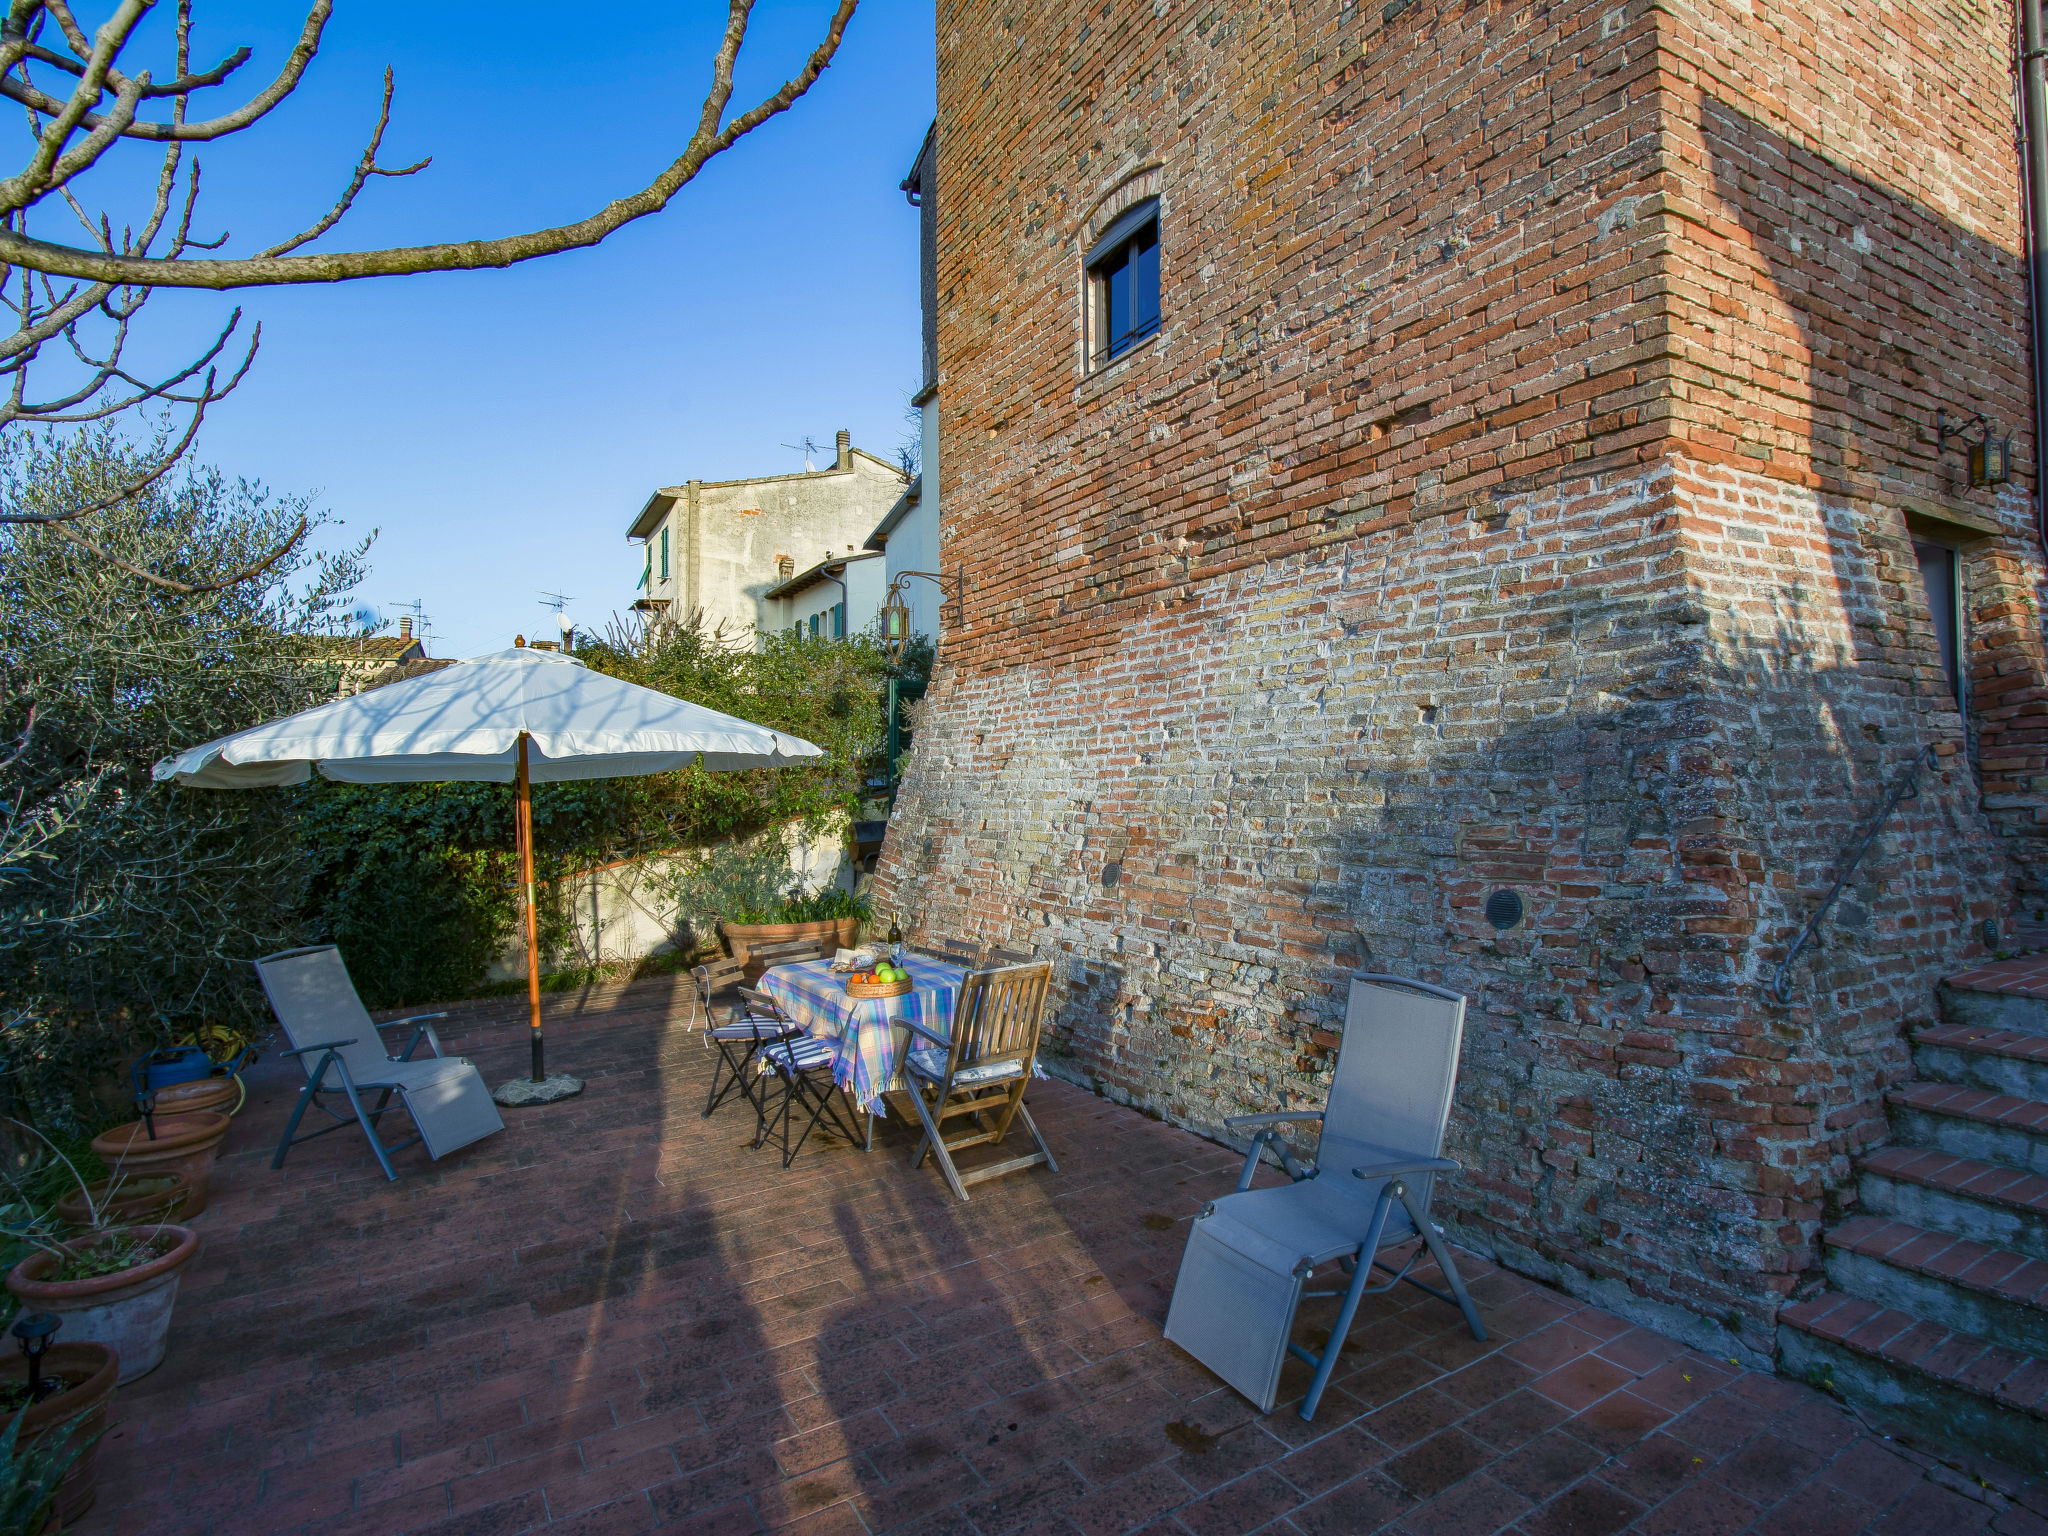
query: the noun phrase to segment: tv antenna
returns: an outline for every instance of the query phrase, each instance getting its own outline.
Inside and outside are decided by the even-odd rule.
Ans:
[[[410,616],[412,620],[411,630],[414,638],[423,644],[431,632],[432,618],[425,613],[423,598],[392,602],[391,607]]]
[[[540,595],[542,605],[555,613],[561,636],[560,644],[565,653],[571,649],[576,626],[574,621],[566,610],[566,605],[574,599],[568,595],[544,590]]]
[[[815,472],[815,456],[824,451],[823,446],[815,441],[807,434],[799,443],[785,443],[780,446],[804,454],[804,464],[806,472]]]

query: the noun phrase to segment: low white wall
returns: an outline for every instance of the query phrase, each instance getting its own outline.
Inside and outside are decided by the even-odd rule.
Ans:
[[[585,966],[635,960],[698,941],[677,912],[670,877],[680,861],[702,854],[670,853],[602,866],[546,883],[549,894],[541,900],[566,899],[572,903],[576,955],[558,954],[543,958],[550,968],[571,962]],[[792,883],[800,879],[806,891],[835,886],[852,891],[856,873],[846,856],[849,828],[839,821],[810,839],[794,828],[787,832]],[[520,921],[488,972],[491,980],[512,980],[526,976],[524,925]]]

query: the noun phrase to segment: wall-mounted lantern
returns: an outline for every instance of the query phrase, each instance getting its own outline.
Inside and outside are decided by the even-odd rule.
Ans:
[[[1969,417],[1951,424],[1945,410],[1937,410],[1938,455],[1946,452],[1949,438],[1955,437],[1967,452],[1968,484],[1974,489],[2006,484],[2010,481],[2011,437],[1996,435],[1997,425],[1981,413],[1974,413]],[[1981,433],[1977,441],[1971,441],[1966,433],[1973,428]]]
[[[917,571],[901,571],[891,580],[881,612],[881,638],[891,662],[898,662],[911,637],[911,614],[903,595],[907,580],[916,577],[932,581],[939,586],[955,609],[953,621],[956,627],[964,627],[964,579],[959,571],[950,575]],[[941,603],[942,620],[945,603]]]

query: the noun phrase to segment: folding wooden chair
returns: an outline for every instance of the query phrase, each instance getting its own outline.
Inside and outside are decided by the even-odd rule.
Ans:
[[[830,941],[799,939],[749,946],[744,969],[746,982],[750,985],[756,983],[765,971],[776,966],[833,958],[837,946]]]
[[[706,1047],[716,1042],[720,1055],[702,1117],[708,1118],[735,1090],[747,1098],[759,1117],[764,1114],[765,1092],[747,1084],[745,1073],[765,1044],[785,1038],[797,1029],[768,998],[739,984],[744,968],[734,959],[722,957],[691,971],[696,988],[696,1004]],[[740,1001],[723,1005],[727,1016],[722,1023],[719,1018],[719,994],[736,990]]]
[[[988,960],[991,966],[1015,966],[1035,963],[1037,957],[1034,953],[996,946],[988,950]]]
[[[905,1021],[927,1044],[911,1048],[905,1059],[906,1086],[924,1132],[911,1165],[919,1168],[927,1154],[934,1156],[951,1190],[962,1200],[969,1199],[964,1186],[1042,1163],[1056,1173],[1059,1168],[1023,1101],[1034,1068],[1051,966],[1038,963],[969,973],[955,1003],[950,1039],[943,1039],[921,1025]],[[1038,1151],[960,1172],[951,1154],[970,1146],[1000,1143],[1018,1117],[1030,1133]],[[946,1121],[970,1116],[975,1129],[948,1140],[943,1133]]]
[[[779,1123],[783,1166],[786,1170],[821,1118],[828,1117],[850,1144],[863,1145],[864,1137],[853,1129],[860,1122],[849,1096],[836,1080],[838,1048],[834,1043],[799,1032],[789,1038],[763,1045],[758,1059],[763,1070],[774,1072],[785,1085],[780,1107],[772,1113],[766,1109],[766,1086],[763,1090],[761,1117],[754,1145],[757,1149],[767,1141],[771,1125]],[[794,1115],[808,1109],[805,1126],[791,1139]],[[843,1118],[833,1102],[835,1096],[847,1112]]]
[[[965,941],[943,939],[911,947],[912,952],[972,971],[981,967],[981,957],[979,949]]]

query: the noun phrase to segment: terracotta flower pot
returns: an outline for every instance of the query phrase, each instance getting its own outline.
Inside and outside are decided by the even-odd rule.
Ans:
[[[40,1250],[17,1263],[7,1276],[7,1289],[19,1299],[24,1310],[55,1313],[63,1320],[62,1336],[69,1342],[104,1344],[121,1356],[119,1382],[127,1383],[155,1368],[162,1360],[181,1269],[198,1253],[198,1234],[180,1225],[112,1229],[77,1239],[71,1246],[82,1250],[116,1236],[146,1238],[158,1235],[170,1239],[169,1252],[133,1268],[78,1280],[49,1280],[58,1262],[56,1255]]]
[[[129,1173],[118,1179],[102,1181],[87,1186],[86,1195],[75,1191],[56,1202],[54,1212],[65,1223],[82,1228],[95,1224],[87,1198],[100,1209],[100,1220],[110,1226],[152,1225],[179,1219],[192,1190],[189,1175],[179,1170],[142,1174]]]
[[[104,1428],[106,1404],[116,1384],[120,1360],[115,1350],[98,1343],[56,1342],[45,1353],[40,1367],[45,1378],[58,1377],[71,1384],[67,1390],[27,1409],[18,1434],[17,1448],[25,1448],[53,1432],[90,1438]],[[76,1459],[60,1485],[53,1512],[54,1524],[68,1529],[92,1507],[96,1493],[96,1443]],[[0,1359],[0,1383],[13,1384],[28,1380],[27,1360],[11,1352]]]
[[[204,1211],[210,1198],[210,1175],[219,1144],[231,1124],[229,1116],[208,1110],[183,1114],[154,1116],[156,1136],[152,1141],[143,1122],[137,1121],[118,1126],[93,1138],[92,1149],[102,1159],[113,1177],[183,1171],[192,1182],[183,1213],[187,1220]]]
[[[166,1086],[155,1091],[155,1112],[158,1117],[201,1111],[218,1112],[232,1116],[241,1106],[243,1092],[239,1077],[209,1077]]]
[[[752,924],[720,923],[720,933],[730,947],[733,957],[744,966],[749,962],[751,946],[810,939],[833,941],[838,947],[852,947],[858,934],[861,919],[849,917],[802,923]]]

